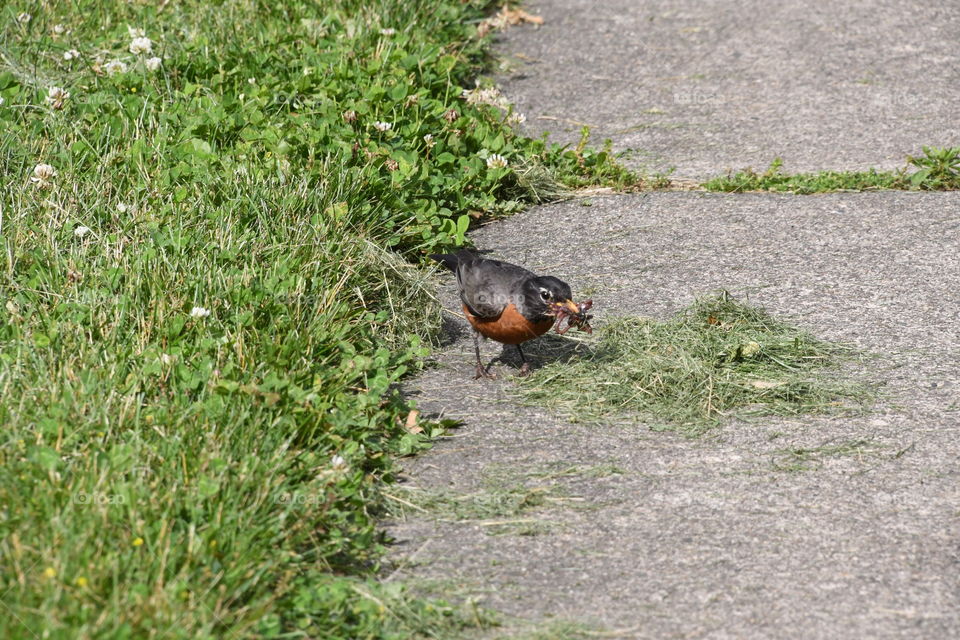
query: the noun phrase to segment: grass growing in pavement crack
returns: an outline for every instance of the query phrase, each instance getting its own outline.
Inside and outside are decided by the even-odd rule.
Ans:
[[[872,169],[865,171],[824,171],[812,173],[787,174],[781,172],[782,160],[778,157],[765,172],[759,173],[750,168],[704,182],[702,186],[708,191],[729,192],[765,191],[807,194],[840,191],[893,190],[960,190],[960,147],[950,148],[922,147],[923,155],[907,157],[908,166],[896,171],[883,171]]]
[[[572,421],[597,421],[637,414],[665,429],[673,429],[689,435],[701,435],[726,417],[766,414],[788,415],[862,408],[871,396],[864,385],[837,378],[841,364],[855,353],[851,349],[825,342],[776,319],[760,309],[741,303],[725,293],[698,301],[666,321],[623,317],[601,328],[595,342],[582,350],[579,357],[547,365],[519,382],[516,391],[526,402],[553,409]]]

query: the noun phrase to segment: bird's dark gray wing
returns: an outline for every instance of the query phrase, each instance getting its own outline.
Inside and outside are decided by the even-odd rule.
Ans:
[[[521,289],[520,284],[528,278],[536,277],[531,272],[518,266],[494,260],[472,257],[468,259],[461,259],[456,273],[461,299],[473,314],[482,318],[494,318],[500,315],[509,302],[513,302]]]

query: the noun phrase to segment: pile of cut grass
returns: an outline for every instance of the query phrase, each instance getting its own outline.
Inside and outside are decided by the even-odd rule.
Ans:
[[[790,415],[861,407],[870,396],[862,385],[837,378],[842,362],[853,355],[852,349],[819,340],[804,331],[773,318],[763,310],[744,304],[725,293],[699,300],[667,321],[623,317],[601,328],[598,343],[581,350],[581,357],[547,365],[519,383],[517,392],[527,402],[555,410],[571,421],[596,421],[638,414],[664,428],[700,436],[726,417],[763,414]]]

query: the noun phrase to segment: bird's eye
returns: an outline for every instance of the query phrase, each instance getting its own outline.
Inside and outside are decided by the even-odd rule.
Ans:
[[[552,294],[549,290],[543,289],[541,289],[540,292],[541,297],[544,301],[548,301],[552,300]]]

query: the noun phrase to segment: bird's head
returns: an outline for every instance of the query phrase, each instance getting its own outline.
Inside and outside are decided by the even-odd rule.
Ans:
[[[568,284],[552,276],[541,276],[528,280],[526,287],[526,296],[529,308],[537,313],[537,315],[553,316],[557,315],[557,311],[562,308],[573,314],[579,314],[579,308],[572,300],[572,291]]]

